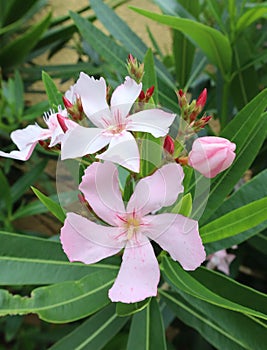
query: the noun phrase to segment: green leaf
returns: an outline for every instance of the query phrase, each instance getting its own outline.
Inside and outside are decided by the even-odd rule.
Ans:
[[[28,190],[31,185],[35,183],[40,175],[44,170],[47,164],[47,160],[43,160],[36,165],[34,167],[31,171],[27,172],[22,176],[15,183],[11,188],[12,201],[15,202],[22,197],[24,193]]]
[[[151,298],[148,298],[144,300],[139,302],[127,304],[123,303],[116,303],[116,313],[117,315],[122,317],[131,315],[141,311],[146,308],[149,304],[151,300]]]
[[[48,74],[44,71],[42,73],[42,80],[45,86],[46,94],[47,94],[50,105],[52,108],[56,108],[60,105],[62,105],[62,95],[58,90],[55,84]]]
[[[127,316],[124,318],[116,316],[115,309],[115,303],[106,307],[91,317],[79,326],[72,332],[59,341],[48,349],[52,350],[101,350],[120,330],[128,320]]]
[[[108,296],[108,290],[112,285],[115,279],[117,272],[107,270],[105,271],[99,271],[88,275],[77,281],[68,281],[44,287],[37,288],[32,291],[30,297],[26,298],[19,295],[13,295],[5,290],[0,290],[0,299],[2,302],[0,306],[0,316],[32,313],[36,313],[39,318],[48,322],[61,323],[71,322],[88,316],[94,313],[110,303]]]
[[[52,200],[52,199],[45,195],[37,189],[33,187],[31,187],[32,190],[39,199],[48,209],[60,222],[64,223],[66,217],[65,213],[60,205]]]
[[[267,88],[259,94],[236,115],[234,119],[230,122],[222,132],[220,136],[230,140],[236,144],[236,158],[232,166],[216,177],[212,182],[211,189],[209,195],[208,202],[200,223],[202,224],[209,219],[209,218],[222,203],[251,164],[259,151],[265,139],[265,134],[261,131],[267,129],[267,114],[262,114],[267,105]],[[195,213],[202,210],[201,206],[198,207]]]
[[[127,350],[134,350],[138,349],[147,350],[152,350],[157,349],[166,350],[166,345],[164,328],[158,303],[156,299],[152,297],[151,301],[146,308],[141,311],[133,316],[129,337],[128,339]]]
[[[260,301],[266,305],[267,296],[263,294],[229,279],[227,279],[228,285],[227,283],[228,289],[226,289],[226,284],[222,291],[219,291],[219,286],[212,285],[218,283],[218,279],[211,279],[208,281],[204,281],[205,283],[209,283],[208,287],[204,284],[202,279],[201,283],[190,274],[183,270],[178,263],[170,259],[165,256],[162,261],[163,274],[171,284],[177,291],[181,290],[186,293],[207,302],[224,308],[267,320],[266,306],[262,305],[254,304],[254,300]],[[233,294],[233,290],[238,291],[239,295]],[[235,300],[240,298],[242,300],[242,304]],[[249,295],[250,300],[246,300]],[[223,293],[222,297],[219,293]],[[204,269],[198,269],[198,271]]]
[[[238,18],[236,25],[236,29],[238,32],[242,32],[243,30],[254,22],[260,19],[261,18],[266,18],[267,16],[267,7],[261,7],[261,4],[258,5],[260,6],[256,6],[253,8],[249,9]]]
[[[1,169],[0,170],[0,180],[1,184],[0,189],[0,206],[1,210],[3,210],[3,206],[5,207],[6,211],[7,214],[11,214],[12,208],[12,200],[10,187],[6,177],[3,173]]]
[[[61,244],[55,241],[6,232],[0,232],[0,285],[35,285],[48,284],[79,279],[95,271],[106,271],[118,271],[117,265],[111,265],[103,261],[101,263],[88,265],[81,263],[70,263],[63,251]]]
[[[144,58],[144,67],[145,73],[142,81],[143,85],[143,89],[144,91],[152,86],[154,86],[154,88],[153,99],[156,105],[158,104],[158,86],[157,79],[154,62],[153,54],[151,49],[148,49],[146,54]]]
[[[19,36],[13,40],[2,49],[0,55],[0,65],[6,68],[10,68],[21,63],[26,59],[28,54],[32,50],[43,34],[48,27],[51,19],[51,14],[49,14],[43,18],[43,20],[32,26],[30,28],[27,32],[20,36]]]
[[[212,63],[214,63],[220,70],[224,76],[227,76],[231,70],[231,47],[228,38],[219,31],[201,23],[188,19],[181,18],[170,16],[153,13],[149,11],[141,9],[136,8],[131,6],[130,8],[138,13],[158,22],[166,25],[172,28],[180,31],[184,34],[198,47],[202,50]]]
[[[203,243],[207,243],[212,242],[236,235],[250,229],[267,220],[267,197],[257,200],[244,206],[234,210],[215,220],[210,222],[206,226],[201,227],[200,232]]]
[[[186,193],[188,194],[184,195],[182,199],[172,208],[171,213],[180,214],[189,217],[191,213],[192,209],[192,198],[191,193]]]
[[[155,169],[160,167],[162,163],[162,138],[156,138],[150,134],[148,133],[142,133],[142,134],[139,140],[140,141],[140,145],[139,149],[140,153],[140,177],[144,177],[152,174],[152,173]]]
[[[267,170],[264,170],[242,186],[239,190],[236,191],[225,201],[223,203],[211,217],[208,221],[211,221],[232,211],[245,205],[249,204],[249,203],[262,198],[267,197],[267,187],[261,185],[267,182]],[[239,244],[244,241],[250,237],[267,228],[267,221],[264,221],[257,226],[240,234],[216,242],[210,243],[205,245],[206,252],[209,254],[219,250],[229,248],[235,245]]]
[[[258,234],[247,241],[247,243],[257,250],[263,254],[267,255],[267,237],[263,234]]]
[[[266,319],[267,309],[267,295],[258,291],[254,289],[241,284],[229,277],[221,273],[202,267],[198,269],[189,273],[193,277],[200,283],[211,291],[215,293],[219,296],[227,299],[231,301],[252,309],[265,315],[264,317],[258,316],[261,318]],[[254,314],[255,317],[259,315]]]
[[[253,350],[256,348],[260,350],[264,350],[266,345],[265,339],[266,327],[255,320],[252,317],[218,307],[184,293],[176,293],[159,290],[159,292],[163,299],[169,307],[176,315],[181,320],[190,327],[192,327],[198,331],[202,336],[218,350],[223,350],[227,349],[236,350],[248,349]],[[250,337],[252,333],[254,336]]]
[[[118,15],[104,3],[102,1],[92,0],[90,3],[98,18],[114,38],[113,45],[115,44],[115,40],[119,41],[125,49],[139,60],[143,61],[145,55],[148,49],[146,45]],[[159,96],[160,102],[163,106],[172,110],[177,110],[177,98],[174,93],[175,85],[169,72],[162,62],[155,58],[155,69],[158,75],[159,91]],[[119,70],[121,73],[122,69],[120,66]],[[111,40],[109,40],[110,45]]]

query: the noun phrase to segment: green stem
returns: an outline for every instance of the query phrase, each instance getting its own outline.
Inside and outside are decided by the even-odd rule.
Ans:
[[[230,88],[230,81],[226,80],[225,79],[223,87],[222,100],[221,114],[220,118],[221,124],[221,130],[227,125],[228,121],[229,107],[228,109],[229,104]]]

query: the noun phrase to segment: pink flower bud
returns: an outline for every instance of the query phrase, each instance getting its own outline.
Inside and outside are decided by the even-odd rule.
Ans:
[[[173,154],[174,152],[174,142],[172,138],[168,135],[165,138],[163,148],[164,146],[165,152],[166,150],[169,154]]]
[[[235,144],[224,138],[212,136],[207,136],[196,139],[193,144],[192,149],[188,156],[188,164],[192,167],[198,171],[203,175],[208,178],[213,178],[219,173],[230,167],[234,160],[236,155],[234,152],[236,148]]]
[[[205,88],[201,93],[198,98],[196,102],[196,104],[199,108],[200,106],[202,110],[203,109],[206,103],[207,97],[207,89]]]
[[[73,104],[64,96],[62,96],[62,98],[65,108],[68,109],[73,107]]]
[[[60,126],[63,132],[64,132],[65,134],[68,129],[67,124],[66,126],[65,120],[68,119],[58,113],[57,115],[57,119]]]
[[[152,96],[154,92],[154,86],[152,85],[151,87],[146,90],[146,98],[149,100]]]

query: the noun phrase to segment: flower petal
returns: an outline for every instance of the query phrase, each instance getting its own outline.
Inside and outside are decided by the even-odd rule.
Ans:
[[[86,169],[79,188],[84,195],[89,204],[98,216],[110,225],[117,226],[118,220],[118,216],[125,214],[125,209],[121,194],[119,187],[118,176],[118,171],[115,165],[109,162],[101,163],[95,162]]]
[[[96,128],[89,128],[78,125],[74,129],[67,131],[66,136],[62,139],[61,152],[61,157],[64,161],[64,159],[74,158],[83,156],[87,154],[92,154],[96,152],[106,146],[111,140],[111,136],[107,135],[108,134],[103,134],[102,129]]]
[[[114,111],[114,109],[119,109],[120,113],[122,117],[126,117],[128,114],[133,104],[138,97],[142,89],[142,83],[138,84],[133,79],[128,76],[125,79],[124,83],[118,86],[114,91],[112,95],[111,100],[110,102],[112,111]]]
[[[183,188],[182,183],[184,175],[183,171],[181,166],[175,163],[170,163],[165,165],[161,168],[156,171],[153,175],[147,177],[140,180],[136,186],[134,192],[129,201],[127,208],[127,212],[134,212],[138,213],[143,216],[154,211],[158,210],[163,207],[171,205],[175,202],[177,198],[179,193],[183,192]]]
[[[107,88],[106,87],[106,82],[102,76],[99,80],[89,76],[81,71],[79,78],[74,86],[74,92],[80,96],[82,103],[83,109],[88,118],[98,127],[103,128],[103,124],[98,112],[106,111],[106,114],[109,109],[106,99]]]
[[[175,114],[168,113],[162,110],[158,109],[149,109],[151,110],[146,110],[138,112],[128,117],[127,120],[129,120],[127,124],[127,130],[135,131],[139,131],[151,133],[155,137],[163,137],[168,133],[170,125],[172,124],[175,118]]]
[[[122,263],[117,277],[112,287],[109,291],[109,298],[114,302],[132,303],[144,300],[149,297],[157,295],[157,286],[159,282],[160,275],[158,263],[153,250],[152,246],[147,238],[143,237],[142,245],[133,247],[129,245],[124,250]]]
[[[41,126],[37,125],[30,125],[23,129],[16,130],[11,133],[11,140],[15,143],[19,150],[15,150],[8,153],[0,151],[0,156],[2,157],[20,160],[25,161],[29,159],[35,147],[39,140],[44,140],[50,137],[52,133],[48,129],[44,129],[40,127]]]
[[[146,223],[147,225],[142,229],[142,233],[146,235],[160,245],[164,250],[168,251],[173,260],[177,260],[185,270],[193,270],[200,266],[206,257],[205,252],[198,230],[198,225],[197,221],[191,219],[178,214],[167,213],[167,214],[150,215],[145,217]]]
[[[121,133],[113,136],[110,143],[109,147],[106,151],[97,156],[97,158],[104,160],[113,162],[119,164],[128,169],[134,172],[139,172],[140,164],[140,159],[138,147],[135,139],[131,133],[125,131]]]
[[[123,247],[122,243],[114,238],[119,234],[119,228],[110,227],[99,225],[81,216],[74,213],[68,213],[64,225],[61,230],[60,239],[64,250],[70,261],[80,261],[89,264],[97,262],[107,257],[117,254]]]

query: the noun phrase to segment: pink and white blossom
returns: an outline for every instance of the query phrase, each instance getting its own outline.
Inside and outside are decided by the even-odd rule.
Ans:
[[[236,148],[235,144],[224,138],[212,136],[207,136],[196,139],[193,144],[192,149],[188,156],[188,164],[192,167],[198,171],[203,175],[208,178],[213,178],[219,173],[225,170],[230,167],[234,160],[236,155],[234,152]]]
[[[172,259],[179,261],[183,268],[187,270],[194,270],[205,260],[205,253],[198,230],[198,223],[190,218],[177,214],[169,213],[153,214],[163,207],[172,205],[183,190],[182,182],[184,174],[181,166],[175,163],[170,163],[157,170],[154,174],[142,179],[138,182],[126,207],[123,201],[119,186],[118,171],[115,165],[109,161],[104,163],[93,163],[86,170],[79,188],[95,214],[108,225],[99,224],[72,212],[68,213],[60,237],[63,248],[70,261],[80,261],[87,264],[91,264],[118,253],[123,249],[122,263],[117,277],[113,286],[109,291],[109,298],[114,302],[134,303],[157,294],[157,287],[160,277],[159,266],[150,240],[154,241],[164,250],[168,251]]]
[[[234,254],[226,253],[228,252],[224,249],[223,249],[212,254],[207,257],[208,262],[206,266],[209,269],[218,269],[218,270],[223,272],[227,275],[231,274],[229,268],[231,263],[235,258],[236,257]]]
[[[59,113],[50,112],[51,114],[46,113],[44,120],[48,128],[46,129],[41,127],[37,124],[33,125],[30,125],[23,129],[14,130],[11,134],[11,138],[14,144],[17,146],[18,150],[15,150],[8,153],[0,151],[0,156],[2,157],[15,159],[25,161],[29,159],[35,147],[39,141],[50,139],[49,147],[53,147],[57,144],[62,142],[66,129],[70,129],[75,128],[77,124],[69,119],[65,110],[61,111],[60,109]]]
[[[81,99],[84,112],[94,127],[85,127],[80,125],[68,134],[62,145],[62,159],[74,158],[97,152],[108,146],[106,150],[97,156],[97,158],[117,163],[135,172],[139,172],[140,162],[139,150],[135,138],[130,131],[138,131],[151,133],[155,137],[163,137],[168,133],[169,127],[176,116],[158,109],[149,109],[130,114],[129,113],[134,103],[140,94],[142,88],[142,84],[137,84],[134,80],[129,77],[125,77],[125,82],[116,88],[112,94],[109,107],[106,98],[107,88],[105,80],[102,77],[98,80],[81,72],[79,79],[69,94],[76,95]]]

